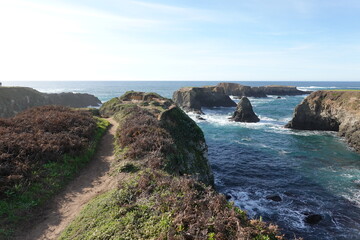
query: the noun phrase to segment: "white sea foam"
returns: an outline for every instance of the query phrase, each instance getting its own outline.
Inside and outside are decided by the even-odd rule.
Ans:
[[[334,86],[328,87],[312,86],[307,86],[309,87],[304,86],[302,87],[297,87],[298,90],[305,91],[312,91],[316,90],[329,89],[334,89],[339,88]]]
[[[262,121],[270,121],[275,122],[279,120],[273,118],[260,115],[258,115],[259,119]]]

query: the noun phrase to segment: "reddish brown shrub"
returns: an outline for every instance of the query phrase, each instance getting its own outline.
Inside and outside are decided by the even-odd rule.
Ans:
[[[202,184],[192,179],[184,177],[175,178],[155,170],[156,171],[146,171],[140,175],[139,180],[130,189],[131,200],[127,204],[134,205],[148,201],[152,202],[154,214],[156,213],[161,214],[167,212],[171,212],[172,220],[170,228],[165,239],[209,239],[210,234],[215,239],[252,239],[260,235],[265,235],[269,237],[263,239],[284,239],[278,233],[277,227],[255,220],[249,220],[244,212],[236,208],[231,204],[227,202],[224,196],[217,193],[210,187]]]
[[[88,143],[92,135],[96,128],[96,123],[94,119],[90,114],[85,112],[72,110],[66,107],[52,106],[44,106],[30,109],[10,119],[0,119],[0,196],[3,196],[4,192],[22,179],[26,179],[28,181],[32,181],[32,170],[43,163],[60,160],[66,154],[77,154],[81,152]]]
[[[159,167],[162,165],[161,160],[161,156],[165,153],[173,151],[172,147],[173,143],[171,136],[160,124],[160,123],[152,113],[139,107],[135,107],[127,110],[124,115],[128,115],[122,125],[117,134],[120,147],[127,148],[126,157],[133,159],[143,159],[154,167]]]

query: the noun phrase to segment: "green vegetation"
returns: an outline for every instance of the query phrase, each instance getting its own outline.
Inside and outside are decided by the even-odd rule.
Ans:
[[[29,110],[21,115],[9,120],[0,120],[6,123],[15,123],[20,122],[20,125],[6,126],[18,129],[20,136],[24,137],[25,132],[28,131],[26,142],[29,146],[25,146],[21,141],[18,146],[23,151],[27,151],[26,155],[22,155],[16,151],[15,145],[11,140],[7,149],[14,147],[13,153],[5,158],[0,158],[6,168],[0,169],[4,179],[11,179],[3,186],[0,198],[0,238],[10,238],[16,226],[23,221],[31,219],[32,213],[46,201],[62,189],[92,157],[101,138],[110,123],[102,118],[94,117],[87,113],[60,107],[42,107]],[[40,138],[45,138],[46,135],[51,135],[56,140],[48,143],[53,145],[40,144],[35,142],[38,139],[34,136],[38,134]],[[55,142],[62,142],[56,138],[67,136],[63,144],[72,144],[73,140],[82,143],[74,149],[69,146],[63,145],[55,145]],[[12,165],[8,165],[16,162],[21,163],[27,168],[16,169],[9,175],[7,170]],[[0,129],[3,137],[10,138],[6,133],[6,129]],[[12,139],[16,140],[18,137],[14,132]],[[5,149],[0,149],[0,156],[4,156],[3,150]],[[31,127],[27,131],[21,127]],[[46,124],[42,122],[42,118],[46,119]],[[38,144],[42,150],[35,148]],[[90,125],[93,120],[94,126]],[[32,151],[37,155],[30,154]],[[26,125],[32,121],[31,125]],[[85,141],[88,137],[90,141]]]
[[[67,228],[59,238],[63,240],[70,239],[77,240],[106,239],[191,239],[216,239],[250,239],[269,240],[282,239],[277,237],[276,226],[269,226],[263,222],[255,220],[247,220],[246,213],[227,202],[224,196],[217,193],[209,187],[189,178],[181,177],[174,177],[162,171],[146,169],[133,175],[130,180],[121,183],[119,188],[99,196],[88,204],[81,214]]]
[[[268,240],[283,239],[278,234],[277,227],[265,223],[260,220],[249,220],[245,212],[226,201],[225,196],[219,194],[209,185],[199,182],[197,176],[202,175],[211,176],[204,153],[206,146],[201,129],[182,111],[178,108],[164,109],[160,110],[142,101],[137,102],[137,107],[123,108],[118,105],[128,105],[129,101],[118,102],[114,107],[121,110],[113,113],[120,122],[116,137],[115,152],[118,160],[113,172],[122,176],[117,188],[99,196],[88,204],[81,213],[65,230],[59,238],[63,240],[68,239],[157,239],[247,239]],[[143,96],[143,94],[129,92],[135,96]],[[112,109],[102,109],[103,112],[112,112]],[[109,104],[105,103],[103,108],[108,108]]]

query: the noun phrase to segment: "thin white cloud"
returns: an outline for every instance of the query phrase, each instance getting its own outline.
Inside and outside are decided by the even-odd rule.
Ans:
[[[162,14],[171,15],[175,14],[183,18],[190,20],[210,21],[214,21],[215,20],[213,11],[200,9],[185,7],[181,7],[170,5],[140,1],[128,1],[131,3],[142,7],[147,8],[153,11],[161,12]]]

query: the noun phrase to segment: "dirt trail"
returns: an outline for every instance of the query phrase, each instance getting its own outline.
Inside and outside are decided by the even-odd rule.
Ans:
[[[111,162],[114,160],[113,149],[113,140],[118,124],[112,119],[108,119],[112,125],[104,136],[100,143],[99,148],[96,154],[89,164],[80,172],[78,177],[71,182],[67,187],[44,207],[44,211],[40,213],[36,220],[31,225],[30,229],[24,230],[22,234],[15,238],[21,240],[50,239],[56,239],[65,228],[79,213],[85,204],[96,196],[114,187],[115,187],[117,181],[109,175],[110,167]]]

